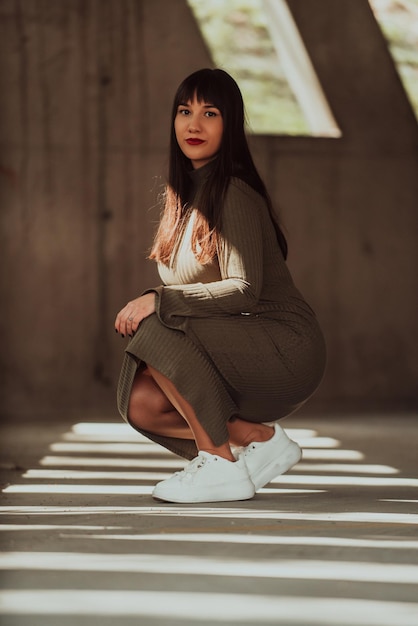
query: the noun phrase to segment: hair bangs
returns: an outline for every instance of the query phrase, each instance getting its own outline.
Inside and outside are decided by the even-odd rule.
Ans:
[[[222,112],[225,110],[222,96],[223,92],[216,75],[212,69],[198,71],[189,76],[180,86],[176,95],[175,102],[175,109],[181,104],[185,104],[192,101],[195,97],[199,103],[203,102],[212,104]]]

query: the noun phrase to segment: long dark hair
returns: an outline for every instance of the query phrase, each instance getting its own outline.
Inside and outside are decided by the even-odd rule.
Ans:
[[[218,235],[221,231],[223,199],[231,178],[238,177],[247,183],[265,199],[275,228],[278,242],[284,257],[287,258],[287,244],[286,239],[274,215],[271,200],[252,158],[245,133],[245,117],[243,99],[238,85],[228,73],[220,69],[201,69],[188,76],[180,85],[174,97],[171,119],[170,153],[168,182],[165,192],[164,209],[150,257],[168,265],[188,213],[192,181],[189,173],[192,169],[191,161],[182,153],[177,141],[174,128],[174,121],[180,104],[193,101],[194,97],[200,102],[210,103],[220,110],[223,120],[223,134],[220,150],[213,162],[208,176],[199,195],[198,212],[193,228],[192,247],[197,259],[202,263],[207,262],[216,255]]]

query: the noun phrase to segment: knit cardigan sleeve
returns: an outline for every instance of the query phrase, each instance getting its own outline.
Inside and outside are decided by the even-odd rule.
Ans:
[[[149,290],[156,292],[156,312],[161,321],[167,326],[180,329],[185,328],[188,317],[209,317],[250,312],[257,303],[261,291],[263,278],[263,242],[260,209],[264,201],[260,196],[239,179],[233,179],[228,187],[223,205],[221,235],[218,250],[218,260],[222,279],[214,282],[162,286]]]

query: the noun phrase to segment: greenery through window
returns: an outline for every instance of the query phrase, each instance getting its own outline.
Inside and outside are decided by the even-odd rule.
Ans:
[[[196,18],[215,64],[229,72],[237,81],[242,91],[245,103],[250,132],[265,134],[310,134],[303,114],[290,88],[278,61],[276,51],[271,40],[261,0],[188,0]]]
[[[415,113],[418,119],[418,0],[369,0],[371,6],[377,20],[388,43],[390,51],[397,67],[398,71]]]

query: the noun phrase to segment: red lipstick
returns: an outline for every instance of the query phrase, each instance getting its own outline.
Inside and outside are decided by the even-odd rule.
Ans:
[[[204,141],[197,138],[190,138],[185,141],[190,145],[199,145],[205,142],[202,142]]]

